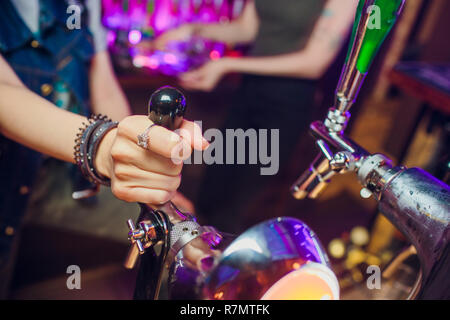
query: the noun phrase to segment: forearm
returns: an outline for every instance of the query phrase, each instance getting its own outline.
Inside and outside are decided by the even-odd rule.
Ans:
[[[193,24],[193,34],[203,38],[225,43],[231,46],[238,44],[245,44],[251,42],[254,38],[254,34],[249,32],[245,32],[242,28],[241,24],[237,21],[224,24],[215,23],[211,24]]]
[[[276,56],[264,57],[254,57],[230,59],[225,63],[231,72],[240,72],[267,75],[298,77],[312,79],[317,79],[323,75],[338,54],[347,35],[350,26],[354,18],[357,1],[349,0],[328,0],[325,7],[324,12],[317,22],[305,47],[296,52]]]
[[[92,109],[94,113],[106,115],[115,121],[119,121],[131,114],[131,111],[127,100],[123,91],[118,82],[113,70],[108,53],[106,52],[97,53],[92,62],[90,74],[90,85]]]
[[[49,102],[22,86],[0,83],[0,133],[9,138],[32,149],[67,162],[73,162],[74,140],[79,129],[86,118],[58,108]]]
[[[223,62],[228,73],[229,72],[235,72],[253,74],[271,76],[294,77],[300,78],[313,79],[320,78],[324,71],[322,65],[318,63],[319,59],[305,52],[297,52],[288,54],[266,57],[254,57],[232,58],[224,58]]]
[[[259,24],[254,2],[249,0],[246,4],[240,16],[229,23],[224,24],[220,23],[212,24],[194,24],[194,33],[198,34],[199,36],[220,42],[224,42],[230,45],[249,43],[253,41],[256,36]]]
[[[116,79],[110,80],[110,87],[104,90],[98,89],[102,91],[101,93],[91,94],[92,108],[93,113],[106,115],[115,121],[119,121],[128,116],[131,115],[131,111],[129,105],[125,96]]]

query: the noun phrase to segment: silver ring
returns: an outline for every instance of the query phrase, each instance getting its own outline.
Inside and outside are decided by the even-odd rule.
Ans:
[[[154,123],[153,123],[145,129],[145,131],[141,134],[137,136],[138,140],[137,145],[147,150],[149,150],[149,135],[148,137],[149,132],[152,127],[158,125]]]

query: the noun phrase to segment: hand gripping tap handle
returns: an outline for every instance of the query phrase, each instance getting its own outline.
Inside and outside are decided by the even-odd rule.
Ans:
[[[157,125],[162,126],[170,130],[176,130],[181,126],[186,108],[186,100],[183,94],[178,90],[169,86],[164,86],[155,91],[149,99],[148,108],[148,115],[150,120]],[[139,255],[145,253],[145,248],[140,239],[141,233],[134,225],[132,220],[128,220],[127,224],[130,231],[130,239],[132,244],[124,265],[129,269],[133,268]],[[152,206],[152,209],[156,210],[165,208],[164,212],[174,207],[169,200],[169,203],[158,206]],[[140,203],[141,209],[141,217],[143,212],[147,212],[151,210],[146,204]]]

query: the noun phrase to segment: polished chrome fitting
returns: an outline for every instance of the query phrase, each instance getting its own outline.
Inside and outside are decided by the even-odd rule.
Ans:
[[[351,115],[348,111],[343,112],[334,108],[330,108],[328,112],[326,120],[324,122],[325,126],[331,131],[336,132],[342,132],[346,127]]]

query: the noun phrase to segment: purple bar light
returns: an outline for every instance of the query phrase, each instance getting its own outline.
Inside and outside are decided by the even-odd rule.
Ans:
[[[142,33],[138,30],[131,30],[128,35],[128,39],[130,43],[130,44],[135,45],[139,43],[141,41],[142,37]]]

